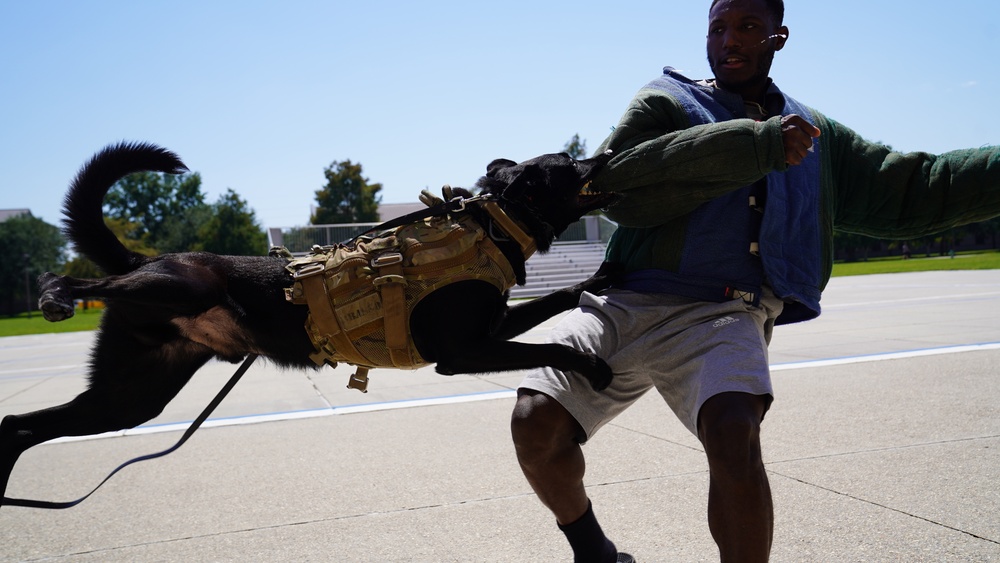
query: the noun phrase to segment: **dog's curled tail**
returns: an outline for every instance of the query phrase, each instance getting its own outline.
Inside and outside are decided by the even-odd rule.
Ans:
[[[83,166],[72,183],[63,204],[64,222],[63,232],[73,244],[77,252],[92,260],[107,274],[125,274],[135,269],[146,257],[125,248],[105,224],[103,210],[104,197],[117,181],[130,174],[145,171],[179,174],[189,170],[174,153],[152,144],[122,142],[107,147],[98,153]]]

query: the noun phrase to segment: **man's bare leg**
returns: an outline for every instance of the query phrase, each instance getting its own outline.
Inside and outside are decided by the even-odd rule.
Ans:
[[[573,548],[576,562],[593,561],[616,561],[617,549],[605,536],[594,515],[584,487],[585,460],[578,438],[582,433],[578,423],[558,402],[543,394],[521,391],[512,416],[511,430],[519,463],[526,478],[540,500],[555,515],[557,522]]]
[[[769,557],[773,535],[773,507],[771,493],[761,454],[760,427],[767,405],[766,397],[740,393],[724,393],[711,398],[704,405],[699,414],[699,436],[706,450],[710,471],[708,518],[710,530],[719,547],[721,562],[766,562]]]

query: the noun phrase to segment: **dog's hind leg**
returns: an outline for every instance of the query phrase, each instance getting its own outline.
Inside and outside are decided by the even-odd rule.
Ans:
[[[117,413],[107,397],[98,392],[87,390],[66,404],[46,409],[23,414],[5,416],[0,424],[0,491],[5,491],[8,480],[17,460],[23,452],[34,446],[55,438],[66,436],[90,435],[132,427],[144,421],[142,416],[130,419]]]
[[[175,258],[154,260],[127,274],[95,279],[85,279],[46,273],[39,277],[39,306],[47,320],[55,322],[71,317],[74,312],[74,299],[93,297],[144,307],[147,316],[165,320],[175,316],[194,315],[226,301],[226,275],[217,271],[207,264]]]
[[[6,485],[18,457],[26,450],[45,441],[65,436],[83,436],[132,428],[157,416],[197,370],[213,355],[203,346],[183,341],[147,349],[144,353],[128,347],[136,343],[119,341],[116,347],[98,345],[91,366],[91,383],[89,388],[72,400],[62,405],[29,413],[6,416],[0,424],[0,491],[6,490]],[[117,335],[101,334],[100,339],[121,337]]]

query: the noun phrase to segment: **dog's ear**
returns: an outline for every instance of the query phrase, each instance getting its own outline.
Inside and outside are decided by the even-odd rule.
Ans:
[[[532,185],[544,180],[544,172],[541,167],[535,164],[528,164],[523,166],[520,171],[506,188],[501,192],[501,197],[512,201],[517,200],[523,197],[527,189]]]
[[[508,159],[497,159],[488,164],[487,169],[486,176],[491,178],[495,177],[496,171],[513,166],[515,166],[517,163]]]

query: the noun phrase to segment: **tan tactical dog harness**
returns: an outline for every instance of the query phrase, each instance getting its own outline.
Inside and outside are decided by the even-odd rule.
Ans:
[[[435,289],[463,280],[481,280],[492,284],[504,293],[517,283],[512,267],[486,231],[467,211],[425,218],[384,231],[372,238],[360,238],[333,246],[314,246],[309,256],[291,260],[287,267],[294,280],[293,286],[286,289],[286,299],[297,304],[307,304],[309,311],[305,327],[316,350],[311,359],[319,365],[344,362],[358,367],[348,386],[366,391],[368,369],[378,367],[413,369],[429,364],[417,351],[409,332],[409,316],[418,302]],[[517,241],[526,260],[535,252],[535,242],[488,195],[458,201],[461,210],[468,204],[481,206],[505,235]]]

